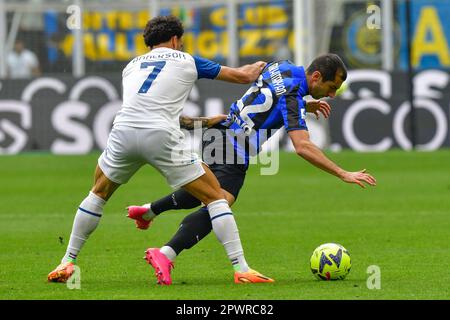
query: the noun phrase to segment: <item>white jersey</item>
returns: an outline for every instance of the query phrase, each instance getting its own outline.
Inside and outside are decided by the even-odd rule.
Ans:
[[[190,92],[196,80],[200,78],[215,78],[220,70],[220,65],[209,60],[192,56],[187,53],[163,47],[154,49],[148,53],[134,58],[124,69],[122,75],[123,97],[123,105],[115,117],[114,125],[124,125],[139,128],[160,128],[168,130],[179,129],[179,117]]]

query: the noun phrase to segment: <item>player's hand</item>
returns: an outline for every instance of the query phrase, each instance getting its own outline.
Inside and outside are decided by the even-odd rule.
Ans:
[[[255,82],[258,79],[261,73],[267,64],[266,62],[262,61],[258,61],[249,66],[251,70],[250,73],[251,75]]]
[[[263,61],[258,61],[253,64],[260,70],[260,72],[264,69],[267,64],[267,62]]]
[[[363,169],[363,170],[355,172],[349,172],[345,171],[345,172],[341,174],[340,178],[345,182],[358,184],[360,187],[365,188],[364,182],[371,186],[376,186],[376,180],[373,176],[368,173],[366,173],[366,169]]]
[[[318,100],[310,100],[306,102],[306,112],[315,114],[317,120],[319,119],[320,113],[326,118],[328,118],[331,112],[331,107],[326,101]]]
[[[227,115],[221,114],[213,116],[209,117],[208,116],[207,123],[207,127],[209,128],[227,119]]]

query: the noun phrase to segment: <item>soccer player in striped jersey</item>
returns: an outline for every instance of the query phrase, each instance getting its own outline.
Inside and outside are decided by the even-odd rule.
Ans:
[[[320,113],[327,119],[332,109],[327,102],[318,100],[305,101],[303,97],[310,95],[315,99],[326,97],[333,98],[347,76],[346,66],[336,54],[326,54],[316,58],[306,70],[301,66],[297,66],[287,60],[269,63],[264,69],[259,77],[241,98],[232,105],[225,120],[204,131],[204,140],[203,159],[218,179],[227,196],[227,200],[231,204],[235,202],[242,187],[249,164],[249,157],[258,153],[263,143],[268,140],[274,131],[284,126],[293,144],[297,154],[317,167],[339,178],[344,182],[357,184],[363,188],[365,183],[374,186],[376,182],[375,178],[363,170],[355,172],[345,171],[325,156],[323,152],[310,141],[305,118],[306,112],[314,113],[318,119]],[[172,263],[180,252],[193,246],[208,234],[212,227],[207,208],[204,207],[185,217],[175,235],[160,250]],[[147,229],[151,222],[158,214],[171,209],[188,209],[197,207],[202,203],[183,190],[179,190],[157,201],[141,206],[128,207],[129,217],[136,220],[137,228]],[[192,119],[180,118],[182,127],[192,127]],[[235,273],[235,283],[251,282]],[[205,137],[215,137],[209,141]],[[214,152],[204,152],[207,150],[214,150]]]

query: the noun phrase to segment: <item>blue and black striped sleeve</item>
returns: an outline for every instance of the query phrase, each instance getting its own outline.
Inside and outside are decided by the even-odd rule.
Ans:
[[[293,130],[308,130],[305,119],[306,115],[306,106],[305,102],[302,97],[303,96],[297,95],[284,95],[285,102],[282,106],[281,110],[283,115],[284,125],[287,132]]]

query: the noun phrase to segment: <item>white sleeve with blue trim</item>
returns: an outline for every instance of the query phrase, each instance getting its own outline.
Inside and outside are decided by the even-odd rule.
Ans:
[[[215,62],[211,61],[207,59],[195,56],[193,56],[198,75],[197,78],[199,79],[204,78],[211,79],[215,79],[219,73],[221,68],[221,66]]]

